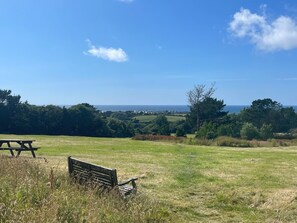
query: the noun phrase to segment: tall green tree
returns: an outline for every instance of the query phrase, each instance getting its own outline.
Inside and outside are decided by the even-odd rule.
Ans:
[[[188,92],[187,91],[188,100],[190,107],[190,113],[191,121],[194,121],[196,125],[196,130],[198,131],[203,122],[201,122],[201,111],[200,107],[204,100],[208,99],[206,98],[211,98],[215,91],[214,84],[211,84],[213,85],[209,88],[206,88],[206,85],[195,85],[193,89]]]
[[[164,114],[160,114],[153,120],[152,121],[148,128],[149,128],[151,133],[161,135],[170,135],[170,126],[169,122]]]
[[[225,105],[223,100],[219,100],[212,97],[215,91],[213,84],[209,89],[204,85],[196,85],[193,90],[188,92],[188,100],[190,104],[190,113],[188,119],[193,126],[195,131],[199,131],[200,127],[206,122],[216,124],[214,125],[219,125],[224,122],[224,117],[228,114],[224,109]]]
[[[107,126],[110,130],[111,136],[114,137],[130,137],[134,135],[134,130],[131,125],[131,124],[125,122],[115,118],[109,118],[107,122]]]
[[[273,132],[287,132],[289,129],[297,127],[297,115],[292,107],[285,108],[279,103],[269,98],[265,99],[260,99],[253,101],[250,107],[246,108],[240,112],[240,117],[242,122],[246,122],[251,123],[259,129],[265,124],[271,124]]]
[[[12,123],[14,118],[17,114],[19,110],[20,102],[21,97],[18,95],[11,95],[11,90],[0,90],[0,132],[5,133],[7,133],[11,132],[12,128]]]
[[[71,128],[71,134],[73,135],[94,136],[100,136],[105,133],[106,125],[100,116],[99,111],[93,106],[86,103],[82,103],[84,104],[79,104],[71,107],[69,108],[69,112]]]

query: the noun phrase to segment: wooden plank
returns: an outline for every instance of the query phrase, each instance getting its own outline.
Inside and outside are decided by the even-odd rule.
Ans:
[[[69,175],[71,175],[73,171],[73,165],[71,157],[69,155],[68,160],[68,169]]]
[[[6,148],[0,147],[0,150],[13,150],[13,149],[5,147]]]
[[[119,191],[122,196],[127,196],[131,194],[136,193],[136,186],[133,180],[132,186],[128,184],[124,185],[118,186],[117,172],[116,169],[105,168],[105,167],[81,161],[68,157],[68,164],[69,172],[70,176],[74,178],[77,182],[82,184],[93,185],[100,188],[108,190],[114,188]]]
[[[39,149],[37,148],[27,148],[29,149],[25,148],[13,148],[13,147],[10,149],[17,151],[35,151]]]
[[[71,158],[73,163],[86,168],[90,168],[94,170],[96,170],[100,172],[105,172],[103,173],[109,174],[110,171],[113,171],[113,169],[108,168],[101,166],[89,163],[88,163],[74,159]]]
[[[113,185],[111,181],[108,181],[101,178],[93,178],[92,177],[91,182],[97,182],[95,183],[104,184],[102,185],[113,187]]]
[[[90,173],[91,177],[95,177],[100,178],[111,181],[113,180],[111,176],[112,175],[109,175],[102,173],[94,171],[91,171]]]
[[[17,142],[24,143],[32,143],[36,140],[27,140],[13,139],[2,139],[1,138],[0,143],[19,143]]]
[[[75,173],[73,175],[76,177],[89,177],[91,181],[92,180],[106,184],[112,186],[116,185],[117,179],[115,181],[115,173],[116,173],[114,169],[105,168],[100,166],[84,162],[70,158],[69,157],[69,162],[71,173]]]
[[[113,171],[114,171],[114,169],[106,168],[105,167],[92,164],[90,165],[92,170],[102,172],[108,174]]]

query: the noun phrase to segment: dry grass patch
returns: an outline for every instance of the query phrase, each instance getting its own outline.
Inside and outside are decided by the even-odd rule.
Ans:
[[[297,203],[297,189],[278,189],[278,190],[271,192],[268,194],[266,200],[260,207],[264,209],[268,209],[277,211],[284,210],[291,208],[296,207]]]
[[[56,171],[51,167],[49,171],[40,165],[40,160],[29,159],[23,158],[19,159],[0,156],[0,180],[1,184],[0,199],[0,222],[78,222],[136,222],[176,222],[168,208],[160,203],[148,197],[143,193],[137,196],[133,199],[123,200],[116,194],[111,193],[107,194],[99,194],[95,191],[69,182],[67,174]],[[49,163],[44,163],[45,167]]]

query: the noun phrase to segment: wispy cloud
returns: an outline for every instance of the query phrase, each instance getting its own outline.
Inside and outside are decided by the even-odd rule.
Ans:
[[[128,59],[128,57],[124,50],[120,48],[116,49],[115,48],[97,47],[93,45],[89,39],[88,39],[85,41],[89,44],[88,45],[89,48],[87,52],[84,52],[84,54],[94,56],[101,59],[117,62],[126,62]]]
[[[286,16],[280,16],[276,19],[269,22],[265,14],[266,5],[261,5],[262,14],[253,13],[248,9],[241,8],[240,11],[235,13],[232,20],[229,24],[229,29],[234,36],[238,38],[248,38],[251,43],[255,44],[258,49],[265,51],[289,50],[297,48],[297,26],[296,22],[293,18]]]

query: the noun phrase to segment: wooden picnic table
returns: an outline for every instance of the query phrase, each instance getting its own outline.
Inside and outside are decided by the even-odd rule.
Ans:
[[[35,158],[36,158],[35,152],[33,152],[39,148],[37,148],[32,146],[32,143],[36,140],[28,140],[10,139],[0,139],[0,150],[9,150],[11,154],[13,157],[15,156],[14,151],[18,152],[17,153],[16,157],[18,157],[21,153],[23,151],[31,151],[32,156]]]

